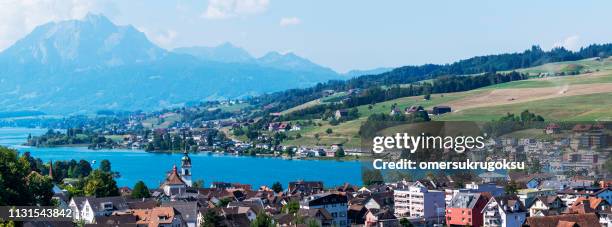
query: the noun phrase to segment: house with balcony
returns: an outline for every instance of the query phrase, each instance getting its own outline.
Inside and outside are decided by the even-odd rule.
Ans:
[[[504,196],[500,197],[492,197],[485,206],[482,211],[483,219],[483,227],[518,227],[522,226],[526,219],[527,210],[520,200],[515,196]]]
[[[428,188],[418,184],[414,184],[400,189],[393,190],[394,200],[395,216],[400,217],[423,218],[427,221],[432,221],[439,220],[444,218],[444,211],[446,206],[445,201],[445,194],[443,191],[433,190],[429,190]]]
[[[479,227],[483,226],[483,216],[482,211],[485,207],[489,200],[488,197],[491,197],[484,193],[466,193],[460,192],[455,195],[446,209],[446,220],[447,226],[466,226]]]

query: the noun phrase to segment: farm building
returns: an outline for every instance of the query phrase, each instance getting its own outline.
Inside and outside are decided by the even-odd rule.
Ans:
[[[447,106],[437,106],[433,107],[433,109],[432,113],[435,115],[440,115],[442,114],[451,112],[451,107]]]

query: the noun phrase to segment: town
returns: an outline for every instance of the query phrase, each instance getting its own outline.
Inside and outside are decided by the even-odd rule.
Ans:
[[[180,163],[169,165],[167,175],[158,177],[165,180],[158,187],[150,188],[137,186],[133,188],[121,187],[119,196],[71,196],[69,191],[54,187],[53,199],[58,206],[71,209],[75,212],[74,223],[95,226],[143,225],[154,226],[469,226],[477,227],[511,226],[611,226],[612,180],[605,170],[608,158],[603,151],[609,151],[608,126],[603,124],[566,124],[548,123],[541,133],[547,135],[558,135],[552,142],[536,139],[503,138],[489,141],[484,149],[496,149],[509,152],[488,156],[490,161],[500,156],[528,162],[529,166],[526,170],[503,173],[485,171],[466,180],[452,174],[427,174],[422,177],[411,177],[409,173],[402,178],[384,182],[374,181],[359,185],[349,184],[330,186],[321,181],[310,181],[298,180],[288,183],[286,189],[279,183],[257,186],[235,182],[210,182],[207,187],[201,182],[194,182],[192,167],[199,163],[193,163],[188,152],[184,149]],[[52,168],[46,173],[54,174]]]
[[[560,180],[550,174],[511,174],[507,176],[484,174],[481,181],[468,183],[461,187],[455,187],[452,177],[393,182],[362,186],[346,184],[338,187],[328,188],[321,181],[291,181],[286,190],[279,186],[254,188],[250,185],[237,183],[211,182],[208,188],[194,188],[191,173],[192,164],[187,152],[179,165],[171,168],[163,183],[140,198],[134,197],[130,188],[120,188],[122,196],[108,197],[73,197],[69,199],[59,190],[54,196],[60,205],[74,210],[76,223],[108,225],[142,224],[152,226],[248,226],[252,223],[259,223],[255,226],[390,226],[560,226],[568,224],[572,226],[610,226],[612,219],[609,215],[612,198],[612,181],[577,176]],[[502,181],[512,182],[505,186],[495,183]]]

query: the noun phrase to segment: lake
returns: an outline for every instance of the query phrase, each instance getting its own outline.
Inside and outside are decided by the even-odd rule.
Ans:
[[[224,155],[204,153],[189,154],[192,160],[192,180],[203,179],[206,186],[215,181],[249,184],[256,188],[262,185],[271,186],[273,182],[280,181],[286,189],[289,181],[304,180],[319,180],[324,182],[325,187],[340,185],[346,182],[357,185],[362,185],[361,174],[361,163],[357,161],[309,160],[286,160],[279,158],[266,158],[243,156]],[[142,150],[91,150],[81,147],[67,147],[45,148],[28,147],[20,145],[26,141],[28,134],[39,135],[45,133],[46,129],[10,128],[0,128],[0,145],[10,147],[22,152],[28,151],[36,158],[42,159],[45,163],[57,160],[83,159],[91,162],[96,159],[95,169],[101,160],[107,159],[111,162],[112,170],[120,172],[121,177],[116,179],[119,186],[133,187],[136,181],[142,180],[151,188],[157,187],[165,178],[166,173],[176,164],[179,168],[182,154],[149,153]]]

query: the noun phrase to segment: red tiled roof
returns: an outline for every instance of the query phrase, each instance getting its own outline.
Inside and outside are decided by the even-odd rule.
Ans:
[[[174,165],[173,168],[172,172],[169,174],[165,182],[164,181],[164,185],[185,185],[185,183],[178,174],[176,165]]]
[[[568,212],[573,213],[577,213],[581,214],[588,213],[593,213],[597,208],[604,200],[600,198],[594,197],[584,198],[586,197],[580,197],[576,199],[576,201],[568,208]],[[585,208],[585,204],[584,201],[587,201],[588,199],[589,206]]]
[[[590,124],[576,124],[573,128],[572,130],[576,132],[583,132],[590,131],[592,127],[592,125]]]
[[[525,224],[529,226],[540,227],[552,227],[565,226],[570,223],[564,223],[567,222],[573,222],[579,226],[583,227],[600,226],[599,219],[597,215],[593,213],[587,214],[568,214],[551,216],[539,217],[528,217]]]

